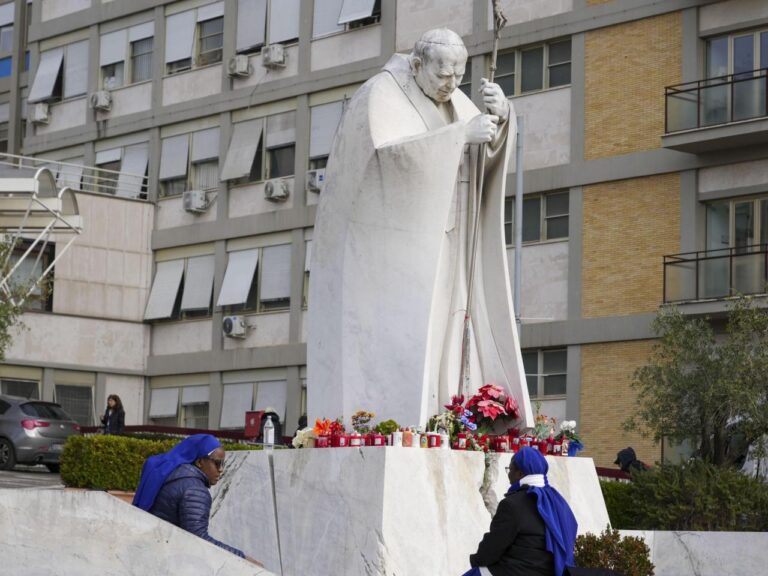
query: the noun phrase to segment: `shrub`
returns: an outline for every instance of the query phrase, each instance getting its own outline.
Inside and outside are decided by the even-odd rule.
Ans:
[[[61,477],[64,484],[71,487],[111,490],[135,491],[138,484],[143,464],[149,456],[168,451],[179,442],[181,438],[151,440],[133,438],[129,436],[98,435],[94,436],[72,436],[68,438],[61,456]],[[237,444],[224,444],[225,451],[259,449],[260,447]]]
[[[576,565],[587,568],[599,568],[613,570],[625,576],[654,576],[654,567],[650,559],[650,549],[640,537],[622,537],[616,529],[607,529],[599,536],[589,534],[578,536],[575,545],[574,557]]]
[[[634,505],[632,499],[632,485],[626,482],[604,481],[600,482],[602,492],[612,527],[620,529],[631,529],[634,525]]]
[[[716,466],[702,461],[692,461],[683,465],[665,465],[635,475],[630,494],[633,512],[635,516],[633,528],[651,530],[756,531],[768,531],[768,485],[733,469]]]

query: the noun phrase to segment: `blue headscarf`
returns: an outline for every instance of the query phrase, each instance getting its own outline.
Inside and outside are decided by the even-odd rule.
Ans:
[[[554,555],[555,576],[562,576],[566,567],[574,565],[574,548],[578,527],[577,522],[567,502],[557,490],[550,486],[546,475],[548,471],[548,463],[538,450],[530,447],[524,447],[513,458],[514,465],[526,475],[540,474],[544,476],[545,487],[527,486],[527,493],[536,496],[538,511],[544,521],[546,528],[546,549]],[[510,488],[509,493],[520,490],[520,482],[515,482]]]
[[[149,457],[143,465],[140,481],[133,500],[133,505],[147,511],[151,509],[162,486],[170,474],[179,466],[186,463],[191,463],[200,458],[207,456],[222,445],[216,438],[208,434],[197,434],[187,437],[168,452]]]

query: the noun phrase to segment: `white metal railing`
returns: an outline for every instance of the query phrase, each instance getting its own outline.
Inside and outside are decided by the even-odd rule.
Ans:
[[[51,171],[59,187],[69,186],[72,190],[100,194],[108,194],[121,197],[146,199],[148,184],[148,176],[87,166],[54,160],[0,153],[0,167],[35,169],[46,167]]]

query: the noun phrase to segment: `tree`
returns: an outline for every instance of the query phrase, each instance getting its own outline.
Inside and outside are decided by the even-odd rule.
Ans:
[[[686,316],[674,307],[664,307],[651,325],[658,338],[647,364],[635,372],[632,386],[638,393],[638,410],[625,422],[625,427],[652,436],[657,443],[665,437],[676,443],[691,441],[698,447],[698,457],[719,466],[734,464],[739,455],[733,448],[733,439],[740,435],[747,444],[763,445],[762,440],[768,431],[768,308],[757,306],[754,298],[739,296],[729,305],[722,333],[715,333],[714,322],[709,319]]]
[[[4,291],[0,291],[0,361],[4,360],[5,356],[5,352],[12,339],[11,329],[17,324],[22,311],[20,295],[25,292],[25,286],[21,286],[17,283],[9,283],[8,292]],[[15,243],[4,236],[0,236],[0,279],[4,278],[12,266],[12,262],[10,256],[15,247]]]

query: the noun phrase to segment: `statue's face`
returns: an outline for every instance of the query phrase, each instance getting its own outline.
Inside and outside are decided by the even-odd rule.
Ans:
[[[416,59],[413,64],[415,80],[423,92],[432,99],[438,102],[446,102],[450,100],[451,95],[460,83],[465,72],[466,58],[466,51],[458,47],[448,46],[441,46],[431,51],[431,56],[422,61]]]

